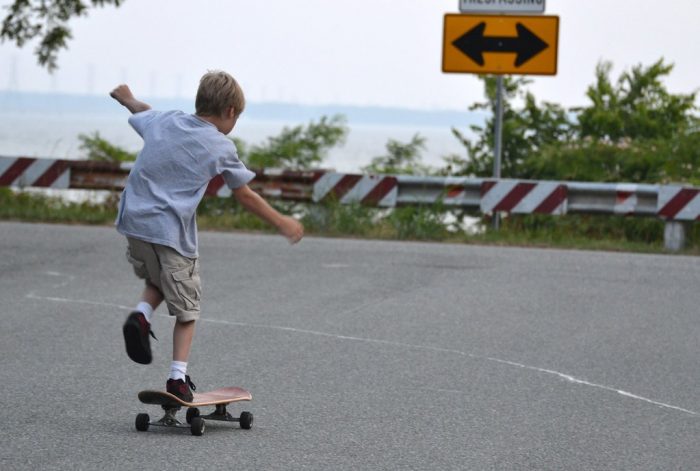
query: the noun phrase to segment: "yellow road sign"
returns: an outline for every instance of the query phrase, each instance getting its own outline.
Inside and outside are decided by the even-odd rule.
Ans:
[[[442,71],[449,73],[507,74],[544,75],[555,75],[557,71],[557,64],[559,16],[468,15],[455,14],[445,14]]]

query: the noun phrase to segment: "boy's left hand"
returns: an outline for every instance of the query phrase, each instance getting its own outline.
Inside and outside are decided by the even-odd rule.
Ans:
[[[293,218],[289,216],[283,216],[282,221],[279,225],[279,230],[281,234],[287,238],[290,244],[294,244],[298,242],[303,238],[304,234],[304,227],[300,222]]]

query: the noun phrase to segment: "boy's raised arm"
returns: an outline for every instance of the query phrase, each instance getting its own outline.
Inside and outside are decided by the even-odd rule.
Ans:
[[[147,104],[136,99],[127,85],[123,84],[115,88],[109,95],[128,109],[133,114],[149,110],[152,108]]]

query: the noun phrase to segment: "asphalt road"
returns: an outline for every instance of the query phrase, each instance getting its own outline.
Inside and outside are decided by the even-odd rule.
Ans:
[[[159,416],[159,407],[140,404],[135,394],[143,388],[164,388],[170,361],[172,320],[161,314],[155,321],[154,363],[146,367],[129,362],[124,351],[120,325],[142,289],[124,258],[125,241],[111,228],[0,223],[0,354],[3,359],[0,380],[0,469],[304,469],[643,470],[700,468],[700,289],[700,259],[688,257],[309,238],[292,247],[279,237],[250,234],[200,233],[204,317],[198,326],[189,371],[201,391],[230,384],[248,388],[255,399],[244,407],[256,415],[252,431],[228,424],[209,423],[203,438],[184,431],[154,428],[143,434],[134,430],[134,418],[140,411]]]

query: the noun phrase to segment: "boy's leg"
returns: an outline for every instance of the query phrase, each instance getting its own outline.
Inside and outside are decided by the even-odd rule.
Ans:
[[[183,322],[177,320],[175,324],[173,332],[173,360],[171,363],[170,374],[166,386],[166,391],[177,396],[184,401],[189,402],[193,400],[193,392],[196,388],[186,373],[188,359],[190,352],[195,329],[195,320]]]
[[[195,321],[184,322],[176,321],[173,332],[173,361],[183,362],[187,363],[195,330]]]
[[[164,299],[160,286],[160,266],[157,255],[151,244],[136,239],[128,238],[127,260],[133,265],[135,274],[146,282],[146,286],[141,296],[141,300],[133,311],[128,316],[123,327],[123,333],[128,356],[137,363],[148,364],[152,362],[152,356],[149,336],[154,336],[151,329],[151,320],[154,310]]]
[[[163,294],[155,287],[147,283],[141,297],[141,300],[136,307],[136,311],[142,312],[149,323],[152,323],[152,315],[154,310],[163,302],[164,298]]]
[[[195,325],[200,313],[200,295],[201,289],[197,259],[184,257],[169,247],[156,246],[157,253],[161,264],[161,285],[169,313],[177,318],[173,331],[173,358],[166,387],[166,391],[177,396],[188,403],[193,397],[192,392],[195,388],[187,374],[187,364],[195,331]]]

